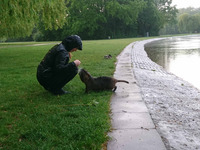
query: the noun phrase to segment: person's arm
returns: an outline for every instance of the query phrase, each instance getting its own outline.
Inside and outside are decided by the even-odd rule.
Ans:
[[[60,51],[56,54],[58,55],[55,57],[55,70],[56,72],[60,72],[60,71],[62,72],[67,71],[72,69],[75,70],[79,69],[77,67],[77,65],[79,63],[71,62],[69,64],[69,53],[65,51]]]

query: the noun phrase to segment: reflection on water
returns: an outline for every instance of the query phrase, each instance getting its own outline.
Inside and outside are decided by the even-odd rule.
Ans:
[[[167,71],[172,73],[178,76],[191,83],[199,89],[200,89],[200,35],[193,35],[195,36],[174,37],[163,40],[153,42],[145,45],[145,49],[148,55],[151,59],[151,60],[164,67]]]

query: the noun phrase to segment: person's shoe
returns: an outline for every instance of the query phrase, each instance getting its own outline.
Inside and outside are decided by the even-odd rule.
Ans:
[[[70,93],[71,92],[65,91],[62,89],[58,89],[60,90],[55,90],[50,92],[53,93],[55,95],[62,95]]]

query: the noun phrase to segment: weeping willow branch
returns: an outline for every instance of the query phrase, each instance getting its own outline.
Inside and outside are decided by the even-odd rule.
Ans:
[[[33,28],[38,25],[40,21],[44,24],[45,29],[56,29],[60,28],[65,24],[67,11],[65,0],[1,0],[0,3],[0,38],[7,37],[23,37],[31,35]]]

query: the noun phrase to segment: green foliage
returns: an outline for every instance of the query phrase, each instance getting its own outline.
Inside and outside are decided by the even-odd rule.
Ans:
[[[178,25],[180,33],[191,33],[200,32],[200,12],[199,14],[191,15],[190,15],[186,13],[184,14],[182,14],[178,19]]]
[[[142,12],[146,5],[145,4],[144,0],[128,0],[124,1],[116,0],[114,1],[110,1],[107,6],[106,8],[107,10],[107,24],[103,25],[107,28],[103,29],[106,31],[107,35],[107,36],[111,36],[112,38],[127,37],[132,37],[137,35],[137,21],[139,13]]]
[[[180,32],[186,32],[186,24],[187,22],[186,21],[188,20],[189,16],[188,14],[184,14],[180,16],[179,19],[178,25],[179,27]]]
[[[189,7],[187,8],[183,8],[178,10],[177,18],[178,17],[182,16],[181,15],[186,13],[187,14],[192,15],[199,14],[200,12],[200,7],[198,8]]]
[[[111,0],[102,1],[96,0],[70,0],[67,6],[69,11],[67,19],[67,23],[59,33],[59,35],[53,34],[56,40],[58,36],[63,38],[67,35],[74,34],[78,34],[84,39],[95,39],[106,38],[109,36],[112,38],[127,37],[131,37],[136,36],[137,31],[136,27],[138,15],[143,9],[146,6],[144,0],[125,0],[127,1]],[[44,35],[49,35],[50,31],[46,31],[42,30]]]
[[[167,23],[168,23],[172,24],[176,22],[176,16],[178,12],[178,11],[175,6],[171,6],[172,2],[172,0],[156,0],[156,4],[155,2],[157,9],[158,9],[162,16],[163,21],[163,25]]]
[[[177,10],[176,8],[171,6],[172,0],[145,0],[147,3],[147,7],[139,14],[138,21],[138,32],[141,36],[145,36],[148,31],[151,36],[154,35],[158,35],[160,30],[166,23],[170,23],[175,22],[175,21]]]
[[[92,37],[92,39],[105,38],[109,36],[112,38],[127,37],[131,37],[139,35],[144,36],[144,33],[148,32],[152,35],[157,35],[161,27],[167,22],[173,22],[175,19],[177,11],[175,7],[171,7],[171,0],[156,0],[158,1],[150,0],[109,0],[105,1],[91,0],[86,1],[84,0],[71,0],[68,5],[69,11],[68,24],[64,27],[64,31],[65,35],[72,34],[78,34],[85,39]]]
[[[134,23],[137,21],[138,15],[142,10],[145,6],[145,4],[143,0],[132,0],[120,1],[114,0],[116,1],[111,1],[107,3],[106,9],[109,16],[115,17],[120,20],[124,22],[126,26]]]
[[[99,24],[99,23],[107,21],[104,15],[105,3],[107,2],[96,0],[70,0],[69,3],[69,12],[68,23],[65,27],[70,29],[70,30],[68,34],[77,33],[86,33],[89,35],[93,35],[95,31],[96,30],[100,27]]]
[[[5,37],[23,37],[31,35],[33,29],[39,22],[40,20],[44,25],[46,30],[47,29],[57,29],[63,26],[65,22],[66,14],[66,9],[65,0],[53,0],[55,1],[49,0],[1,0],[0,3],[0,38]]]
[[[109,37],[114,38],[141,36],[145,36],[147,31],[152,35],[157,35],[161,27],[162,27],[168,22],[175,22],[176,15],[177,11],[176,8],[171,6],[172,0],[14,0],[16,1],[1,0],[0,3],[0,38],[15,37],[23,37],[32,35],[35,40],[61,40],[68,35],[74,34],[78,34],[84,39],[104,39]],[[36,32],[32,33],[33,27]]]
[[[177,10],[179,11],[177,15],[176,21],[174,23],[170,23],[166,25],[165,26],[161,31],[161,34],[170,34],[187,33],[199,33],[200,31],[200,8],[195,8],[190,7],[181,9]]]

